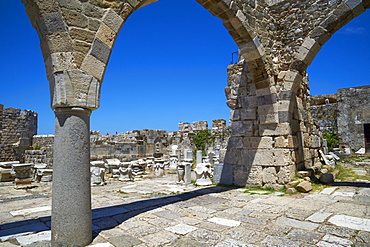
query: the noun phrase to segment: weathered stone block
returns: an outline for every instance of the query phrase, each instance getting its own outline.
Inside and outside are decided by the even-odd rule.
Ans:
[[[41,16],[40,21],[40,27],[39,31],[41,32],[42,36],[53,33],[58,32],[62,32],[67,30],[67,28],[63,20],[61,13],[55,12],[56,13],[45,14]]]
[[[46,36],[46,39],[41,41],[41,46],[40,44],[43,54],[44,60],[47,60],[52,53],[59,52],[69,52],[73,49],[72,45],[71,38],[67,32],[57,32],[59,33],[54,33]]]
[[[104,10],[100,8],[89,3],[85,2],[84,4],[83,2],[83,6],[82,13],[87,16],[99,19],[103,18]]]
[[[101,24],[96,34],[96,38],[103,42],[106,45],[111,48],[112,48],[117,34],[110,28],[106,25],[105,24]]]
[[[91,52],[89,53],[100,61],[105,64],[107,64],[110,56],[111,48],[98,39],[95,39],[92,45]]]
[[[89,31],[85,29],[77,28],[71,28],[70,30],[70,34],[73,39],[75,39],[87,42],[88,43],[92,43],[94,39],[95,35],[95,32]]]
[[[260,132],[262,136],[276,136],[287,135],[291,135],[292,133],[291,125],[288,123],[274,123],[270,124],[263,124],[259,125],[259,134]]]
[[[56,73],[53,76],[50,80],[51,95],[52,101],[52,108],[61,107],[81,107],[91,109],[96,109],[99,107],[100,91],[100,83],[94,78],[90,75],[78,70],[72,70]]]
[[[277,123],[279,122],[278,117],[278,104],[275,103],[275,104],[266,105],[258,106],[258,114],[260,119],[260,123],[262,124],[273,123]]]
[[[123,19],[116,13],[111,9],[108,9],[108,10],[104,16],[103,18],[103,22],[111,29],[116,33],[118,33],[123,23]]]
[[[45,65],[48,76],[56,72],[61,72],[61,71],[74,69],[76,68],[76,64],[74,62],[73,58],[73,54],[70,52],[58,52],[56,53],[51,54],[51,56],[45,61]]]
[[[306,48],[301,46],[298,50],[298,51],[295,56],[296,59],[300,60],[306,64],[306,65],[310,65],[313,60],[314,59],[316,54],[312,52]]]
[[[88,26],[88,18],[82,14],[76,11],[71,10],[67,9],[64,9],[62,12],[63,16],[66,21],[67,25],[71,27],[72,26],[84,28]]]
[[[91,48],[91,44],[88,43],[83,41],[75,40],[73,42],[73,46],[74,50],[75,50],[82,53],[86,55],[90,49]]]
[[[243,138],[243,146],[246,148],[254,149],[261,148],[268,148],[266,149],[272,148],[273,144],[273,140],[272,137],[247,137]]]
[[[97,31],[99,28],[101,24],[100,20],[95,19],[93,18],[89,18],[88,29],[92,31]]]
[[[90,74],[96,78],[97,80],[102,81],[104,74],[106,66],[106,64],[102,62],[93,56],[89,55],[88,55],[84,60],[81,66],[81,69],[87,73]]]
[[[82,5],[80,1],[76,0],[58,0],[58,2],[60,6],[71,10],[78,11],[82,11]]]
[[[235,121],[237,122],[232,122],[231,129],[232,135],[235,136],[253,136],[253,123],[250,121]]]
[[[277,179],[276,169],[273,167],[265,167],[267,168],[263,168],[262,173],[262,179],[263,183],[266,183],[275,184]]]
[[[355,18],[361,14],[365,11],[365,9],[364,5],[361,0],[347,0],[344,4],[351,10]]]
[[[260,166],[252,166],[250,169],[247,174],[249,175],[246,182],[247,185],[256,186],[262,186],[263,184],[262,171],[262,167]],[[244,185],[245,187],[245,184]]]
[[[296,188],[299,191],[304,193],[308,192],[312,190],[312,186],[311,182],[307,181],[302,181],[304,182],[299,183]]]
[[[268,105],[273,104],[277,102],[277,99],[276,94],[268,94],[270,95],[266,95],[257,97],[257,103],[259,106],[262,105]]]
[[[241,109],[240,112],[241,116],[240,117],[241,120],[253,120],[257,118],[257,117],[256,113],[257,109]]]

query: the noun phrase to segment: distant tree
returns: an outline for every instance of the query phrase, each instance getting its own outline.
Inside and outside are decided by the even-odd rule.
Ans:
[[[188,136],[192,139],[192,141],[195,146],[197,150],[201,150],[203,153],[203,154],[207,153],[205,151],[207,146],[213,142],[215,138],[216,137],[212,135],[210,130],[200,130]]]

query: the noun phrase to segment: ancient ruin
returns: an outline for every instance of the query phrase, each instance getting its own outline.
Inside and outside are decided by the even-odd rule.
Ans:
[[[196,0],[206,9],[215,16],[219,17],[239,48],[240,62],[229,67],[229,81],[226,89],[227,103],[231,110],[231,132],[224,163],[231,167],[233,184],[240,186],[251,185],[281,186],[288,183],[297,169],[311,167],[318,156],[317,149],[321,146],[318,128],[314,125],[309,111],[310,107],[307,75],[306,70],[322,47],[337,30],[370,7],[370,0],[336,0],[328,1],[314,0],[298,1],[272,0],[240,1],[220,0]],[[51,105],[56,117],[55,126],[53,169],[52,246],[73,245],[85,246],[92,241],[90,185],[90,114],[100,105],[100,90],[106,68],[116,37],[127,18],[136,10],[156,0],[52,0],[48,1],[30,0],[23,0],[28,15],[39,36],[51,93]],[[69,183],[65,183],[65,177],[70,178]]]
[[[337,94],[315,96],[311,97],[311,110],[312,116],[321,129],[332,129],[338,132],[339,148],[344,152],[349,153],[359,152],[362,148],[364,152],[370,153],[370,104],[369,100],[370,92],[370,86],[364,86],[353,88],[339,89]]]

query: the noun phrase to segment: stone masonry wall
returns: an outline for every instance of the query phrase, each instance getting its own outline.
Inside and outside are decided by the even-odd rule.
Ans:
[[[10,108],[4,108],[1,104],[2,115],[0,115],[1,121],[0,150],[0,161],[11,161],[16,160],[24,162],[24,151],[30,147],[32,142],[32,136],[37,134],[37,113],[28,110],[20,111],[20,109]]]
[[[349,147],[352,152],[356,152],[361,148],[365,148],[364,137],[364,124],[370,124],[370,86],[365,86],[361,87],[342,89],[338,90],[338,130],[339,144],[341,148]]]

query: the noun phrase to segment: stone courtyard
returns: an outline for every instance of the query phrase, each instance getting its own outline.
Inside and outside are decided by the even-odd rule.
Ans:
[[[132,182],[122,182],[115,179],[108,179],[106,186],[92,186],[92,195],[93,241],[89,246],[99,247],[146,246],[215,246],[219,247],[240,246],[248,247],[265,246],[307,247],[312,246],[329,247],[355,246],[357,247],[370,246],[370,187],[338,186],[327,187],[313,192],[289,195],[281,192],[264,191],[234,187],[182,185],[177,185],[174,173],[164,176],[145,175]],[[51,219],[51,182],[36,183],[34,188],[26,190],[15,190],[12,182],[2,182],[0,186],[0,245],[5,247],[20,246],[46,247],[50,245],[51,233],[50,229]]]

